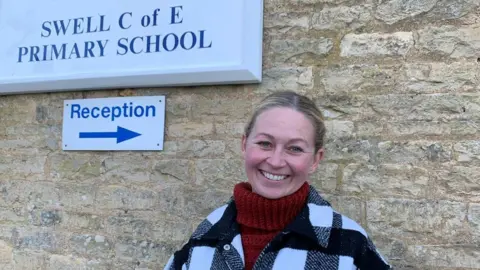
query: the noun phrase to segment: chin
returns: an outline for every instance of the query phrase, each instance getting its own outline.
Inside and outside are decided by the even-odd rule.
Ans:
[[[269,193],[257,193],[260,195],[265,198],[274,200],[275,199],[279,199],[285,196],[283,194]]]
[[[253,188],[252,192],[256,193],[261,196],[268,199],[279,199],[283,197],[287,196],[292,192],[289,192],[286,190],[279,189],[275,188],[262,187],[258,188]]]

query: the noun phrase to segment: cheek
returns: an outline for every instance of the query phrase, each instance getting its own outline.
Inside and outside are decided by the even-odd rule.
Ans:
[[[312,162],[312,158],[306,157],[300,157],[293,159],[289,164],[293,171],[298,175],[308,175],[310,170],[310,166]]]
[[[259,149],[252,147],[251,148],[247,148],[245,154],[245,161],[248,166],[255,166],[262,162],[265,158],[265,152]]]

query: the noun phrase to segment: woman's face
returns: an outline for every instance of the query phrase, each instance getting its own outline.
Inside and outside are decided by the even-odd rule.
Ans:
[[[259,114],[248,138],[244,136],[242,140],[242,150],[244,157],[246,172],[248,180],[252,187],[252,191],[264,197],[271,199],[277,199],[291,194],[297,191],[308,179],[309,174],[315,170],[323,156],[323,148],[315,153],[314,138],[314,128],[311,122],[301,113],[289,108],[280,107],[270,109]]]

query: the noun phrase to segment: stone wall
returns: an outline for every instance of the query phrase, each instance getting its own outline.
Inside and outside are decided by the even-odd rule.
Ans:
[[[235,183],[245,180],[240,153],[240,136],[253,104],[269,92],[286,89],[308,94],[323,109],[328,120],[328,140],[325,160],[312,181],[339,211],[355,219],[367,229],[382,252],[397,269],[480,269],[480,0],[265,0],[264,80],[261,85],[222,86],[74,92],[0,97],[0,269],[55,269],[160,269],[174,250],[180,247],[198,223],[213,209],[228,200]],[[168,96],[165,152],[63,152],[60,147],[63,99],[162,94]]]

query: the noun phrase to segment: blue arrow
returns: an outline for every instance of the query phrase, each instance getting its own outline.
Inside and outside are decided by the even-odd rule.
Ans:
[[[132,131],[119,126],[118,126],[116,132],[80,132],[79,134],[79,138],[116,138],[118,143],[140,136],[142,135],[140,134]]]

